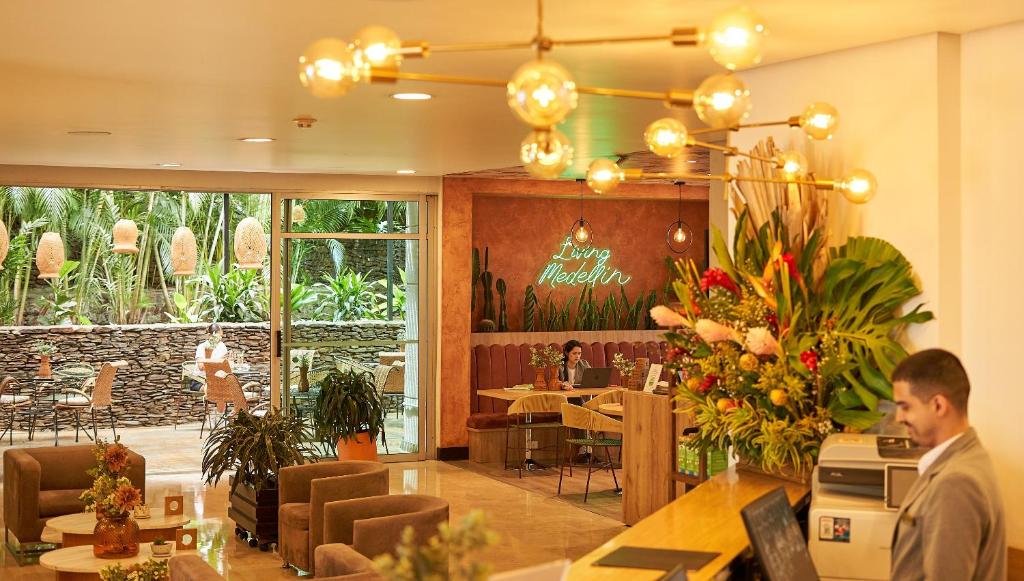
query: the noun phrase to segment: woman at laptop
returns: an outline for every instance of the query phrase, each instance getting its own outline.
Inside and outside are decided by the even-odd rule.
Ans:
[[[579,385],[583,375],[583,370],[592,367],[589,363],[582,358],[582,344],[576,340],[568,340],[563,347],[563,362],[559,369],[559,379],[564,390],[572,390],[575,385]]]

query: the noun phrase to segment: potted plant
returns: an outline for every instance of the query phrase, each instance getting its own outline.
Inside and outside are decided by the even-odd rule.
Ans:
[[[40,342],[36,344],[34,348],[40,359],[40,365],[36,376],[41,379],[48,379],[52,377],[51,363],[51,356],[56,353],[56,347],[48,343]]]
[[[620,353],[615,353],[612,364],[614,368],[618,370],[620,374],[620,381],[623,387],[632,390],[638,389],[633,377],[633,373],[636,368],[636,362],[627,359]]]
[[[544,349],[544,356],[547,362],[549,375],[548,386],[548,390],[557,391],[561,389],[561,383],[558,374],[558,369],[564,362],[564,356],[560,349],[549,346]]]
[[[312,439],[301,418],[294,416],[286,416],[273,409],[261,417],[242,411],[229,422],[213,429],[204,446],[202,469],[207,484],[217,484],[224,474],[229,474],[231,484],[229,517],[236,522],[236,533],[241,537],[249,537],[250,546],[260,546],[261,550],[267,550],[277,534],[277,479],[280,468],[304,463],[316,457],[315,450],[307,444]]]
[[[152,543],[151,547],[153,555],[157,557],[166,557],[170,556],[174,545],[169,543],[161,537],[157,537]]]
[[[297,366],[299,373],[299,379],[298,392],[305,393],[309,391],[309,372],[315,352],[314,350],[296,350],[292,352],[291,362]]]
[[[338,460],[378,460],[376,441],[384,430],[385,407],[382,396],[375,387],[373,376],[367,372],[359,372],[351,369],[347,371],[335,370],[329,372],[321,382],[313,420],[317,438],[327,446],[337,445]]]
[[[547,386],[545,371],[547,366],[547,357],[544,349],[539,349],[530,346],[530,364],[535,370],[535,375],[534,388],[538,390],[545,390]]]

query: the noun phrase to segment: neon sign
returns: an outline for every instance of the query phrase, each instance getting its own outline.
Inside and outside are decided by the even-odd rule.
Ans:
[[[551,259],[545,266],[537,281],[538,286],[546,284],[553,288],[562,285],[572,286],[585,285],[598,285],[619,284],[623,285],[629,282],[632,277],[606,264],[611,256],[611,249],[591,247],[591,248],[580,250],[573,247],[568,235],[561,245],[560,252],[552,255]],[[579,263],[575,271],[568,270],[575,265],[569,263]]]

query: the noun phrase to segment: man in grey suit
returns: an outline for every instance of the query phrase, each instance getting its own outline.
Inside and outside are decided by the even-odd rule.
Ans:
[[[1005,580],[1007,575],[1007,551],[1004,512],[991,460],[968,421],[967,406],[970,387],[966,372],[956,356],[944,350],[932,349],[914,354],[899,364],[893,373],[894,397],[897,408],[897,421],[906,426],[914,443],[930,450],[918,462],[919,477],[908,492],[900,508],[892,549],[892,579],[897,581],[914,580]]]

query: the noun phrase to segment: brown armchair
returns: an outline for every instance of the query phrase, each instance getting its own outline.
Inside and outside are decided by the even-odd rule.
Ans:
[[[19,543],[38,542],[46,521],[54,517],[84,511],[84,506],[79,497],[83,491],[91,486],[93,479],[85,472],[97,463],[91,445],[83,445],[57,448],[19,448],[6,450],[3,455],[4,473],[3,516],[5,527],[5,541],[12,534]],[[145,499],[145,459],[137,453],[129,451],[130,466],[126,474],[133,484],[141,490]]]
[[[324,507],[325,518],[324,543],[314,551],[318,576],[345,575],[368,572],[372,558],[386,553],[394,555],[406,526],[413,529],[415,542],[422,544],[438,533],[438,526],[449,520],[449,503],[441,498],[423,495],[397,495],[393,496],[379,496],[349,500],[329,502]]]
[[[172,557],[169,562],[170,581],[222,581],[224,578],[200,556],[193,554],[184,554]],[[328,578],[317,578],[323,581],[385,581],[382,577],[368,570],[367,572]]]
[[[278,551],[285,563],[311,573],[315,573],[314,550],[323,542],[324,520],[324,505],[331,501],[346,500],[371,496],[387,495],[389,491],[389,472],[386,466],[378,462],[356,461],[329,461],[320,463],[286,467],[280,471],[278,489],[279,498]]]

